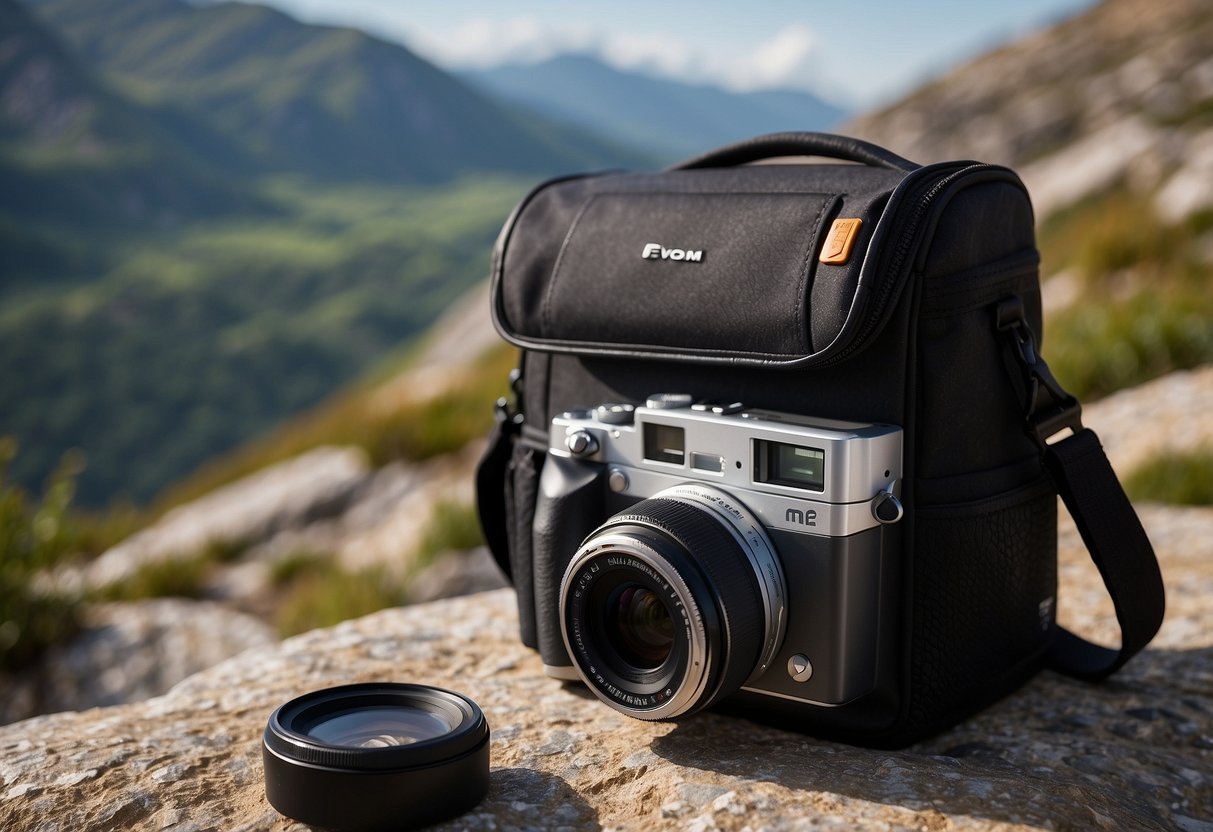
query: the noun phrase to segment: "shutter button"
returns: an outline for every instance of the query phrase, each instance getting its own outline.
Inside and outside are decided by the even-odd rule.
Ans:
[[[628,425],[634,421],[634,406],[629,404],[603,404],[594,409],[594,418],[601,423],[612,425]]]

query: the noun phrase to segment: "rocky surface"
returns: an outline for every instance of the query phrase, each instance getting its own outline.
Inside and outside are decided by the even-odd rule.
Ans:
[[[482,546],[472,550],[450,552],[414,575],[407,590],[410,603],[418,603],[470,594],[504,587],[508,584],[487,547]]]
[[[1084,407],[1083,422],[1098,434],[1114,469],[1122,477],[1161,452],[1186,453],[1202,448],[1213,448],[1213,389],[1213,364],[1187,371],[1176,371],[1133,388],[1118,392]]]
[[[321,447],[267,468],[169,512],[161,520],[100,555],[77,575],[60,575],[60,581],[80,581],[87,588],[97,588],[125,580],[146,564],[177,558],[195,556],[209,546],[241,547],[343,512],[365,488],[371,472],[364,454],[355,448]]]
[[[518,643],[512,593],[505,590],[383,612],[244,654],[190,678],[167,694],[141,704],[44,716],[0,729],[0,828],[46,830],[133,828],[299,830],[264,801],[258,737],[275,706],[307,690],[360,680],[416,681],[464,690],[483,706],[493,730],[491,792],[481,807],[449,827],[466,829],[587,828],[644,829],[1001,829],[1056,828],[1213,830],[1213,579],[1213,510],[1146,507],[1143,515],[1159,549],[1173,610],[1157,641],[1107,684],[1089,685],[1046,672],[994,707],[930,741],[899,751],[862,750],[715,714],[703,714],[675,723],[645,723],[620,716],[576,686],[563,686],[543,676],[538,658]],[[1114,638],[1115,624],[1098,584],[1072,531],[1062,530],[1062,612],[1088,634]]]
[[[1213,162],[1210,157],[1213,135],[1201,113],[1213,98],[1213,7],[1205,0],[1106,0],[1085,13],[964,64],[895,105],[847,123],[840,132],[879,142],[918,162],[971,158],[1014,166],[1027,182],[1039,217],[1121,180],[1142,193],[1162,187],[1154,202],[1164,220],[1175,221],[1213,203]]]
[[[276,644],[277,637],[266,623],[216,603],[181,599],[157,599],[134,602],[91,605],[84,612],[81,631],[66,643],[52,647],[37,668],[0,679],[0,725],[40,713],[136,702],[162,694],[189,676],[251,648]]]

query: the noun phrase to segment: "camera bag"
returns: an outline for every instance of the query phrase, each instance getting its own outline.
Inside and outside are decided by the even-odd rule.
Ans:
[[[818,417],[896,424],[904,429],[902,506],[893,590],[879,614],[897,616],[894,668],[869,698],[784,724],[819,735],[867,745],[898,746],[937,732],[1011,691],[1044,666],[1088,681],[1106,678],[1146,645],[1161,625],[1165,598],[1155,554],[1094,433],[1081,425],[1079,403],[1058,385],[1040,354],[1041,300],[1032,208],[1021,179],[1004,167],[963,160],[920,166],[869,143],[834,135],[784,132],[734,144],[660,172],[587,174],[550,180],[533,189],[506,220],[492,259],[492,318],[502,337],[522,350],[511,402],[504,399],[477,476],[479,512],[488,545],[517,590],[522,640],[535,647],[536,624],[557,601],[548,577],[532,574],[533,520],[552,417],[607,401],[639,404],[658,391]],[[1111,596],[1123,638],[1118,650],[1097,646],[1057,625],[1057,494],[1066,504]],[[766,159],[827,156],[826,164],[765,164]],[[606,517],[587,517],[588,532]]]

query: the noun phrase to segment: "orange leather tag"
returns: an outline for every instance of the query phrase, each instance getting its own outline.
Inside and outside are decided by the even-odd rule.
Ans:
[[[862,224],[862,220],[858,218],[838,218],[833,221],[827,236],[818,261],[823,264],[841,265],[846,263],[849,258],[860,228]]]

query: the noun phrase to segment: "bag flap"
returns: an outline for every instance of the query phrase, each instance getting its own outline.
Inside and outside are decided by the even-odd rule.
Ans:
[[[519,346],[542,350],[770,363],[796,361],[821,351],[837,339],[853,307],[869,244],[889,196],[905,173],[853,165],[762,165],[736,168],[642,174],[611,174],[547,183],[525,199],[501,233],[494,261],[494,322],[505,339]]]

